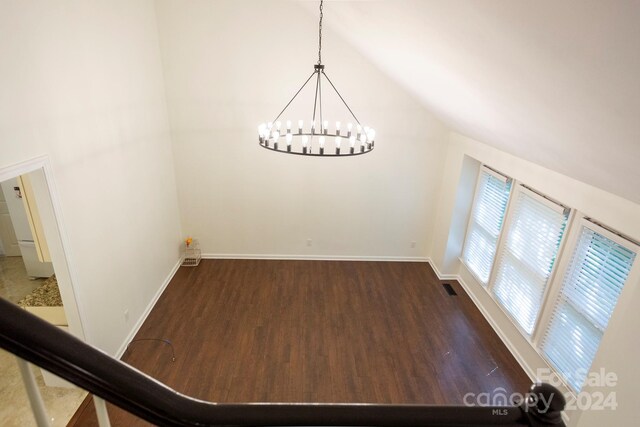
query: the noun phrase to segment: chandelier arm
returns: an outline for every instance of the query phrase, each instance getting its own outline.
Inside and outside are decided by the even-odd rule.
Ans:
[[[316,113],[318,96],[318,90],[320,82],[320,72],[318,71],[314,71],[318,73],[316,85],[316,88],[314,102],[313,116],[312,121],[312,126],[314,126],[313,124],[315,121],[316,117]]]
[[[319,101],[320,125],[321,133],[325,132],[324,131],[323,117],[322,106],[322,92],[321,77],[319,73],[318,85]]]
[[[339,92],[335,86],[324,71],[322,71],[322,73],[330,84],[343,103],[349,111],[357,123],[361,125],[361,124],[349,106]]]
[[[271,123],[275,123],[298,95],[311,79],[316,72],[315,70],[300,88],[286,105],[283,109],[278,115]]]

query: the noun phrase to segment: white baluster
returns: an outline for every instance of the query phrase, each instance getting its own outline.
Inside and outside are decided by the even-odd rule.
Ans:
[[[110,421],[109,416],[107,410],[106,403],[103,399],[93,395],[93,399],[98,421],[99,427],[110,427]]]
[[[20,371],[34,416],[38,427],[49,427],[50,425],[49,419],[38,387],[35,378],[31,369],[29,363],[18,357],[16,357]]]

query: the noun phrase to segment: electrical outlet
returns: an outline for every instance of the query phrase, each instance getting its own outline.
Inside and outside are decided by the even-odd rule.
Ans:
[[[127,309],[125,309],[124,314],[124,318],[125,322],[128,322],[129,320],[129,310]]]
[[[414,241],[413,240],[410,244],[411,248],[415,248],[416,246],[416,242]]]
[[[312,246],[312,239],[307,239],[307,246],[310,247]]]

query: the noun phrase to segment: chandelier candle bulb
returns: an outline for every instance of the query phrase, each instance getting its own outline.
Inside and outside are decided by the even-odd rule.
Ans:
[[[342,122],[338,121],[336,123],[336,135],[340,136],[340,127],[341,123]]]
[[[336,136],[335,139],[336,151],[336,155],[338,155],[340,154],[340,150],[341,138],[338,136]]]
[[[306,154],[307,152],[308,136],[304,135],[303,137],[302,135],[302,142],[303,150],[303,154]]]
[[[326,135],[328,132],[328,121],[324,121],[323,124],[323,133]]]
[[[274,143],[274,149],[276,149],[277,151],[279,136],[280,138],[280,134],[277,130],[275,133],[274,131],[274,137],[273,135]]]
[[[303,120],[299,120],[298,123],[298,133],[301,134],[302,134],[303,126],[304,123]]]
[[[289,119],[286,123],[287,133],[290,133],[291,129],[292,123]]]
[[[348,123],[347,127],[348,133],[347,132],[347,137],[351,137],[352,129],[353,126],[352,123]]]

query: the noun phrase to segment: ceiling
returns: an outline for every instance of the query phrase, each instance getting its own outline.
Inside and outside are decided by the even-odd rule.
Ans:
[[[368,59],[415,96],[425,106],[455,131],[527,160],[639,203],[640,195],[640,1],[626,0],[535,0],[388,0],[384,1],[326,1],[324,7],[324,23],[364,54]],[[303,7],[317,14],[317,2],[302,2]]]

